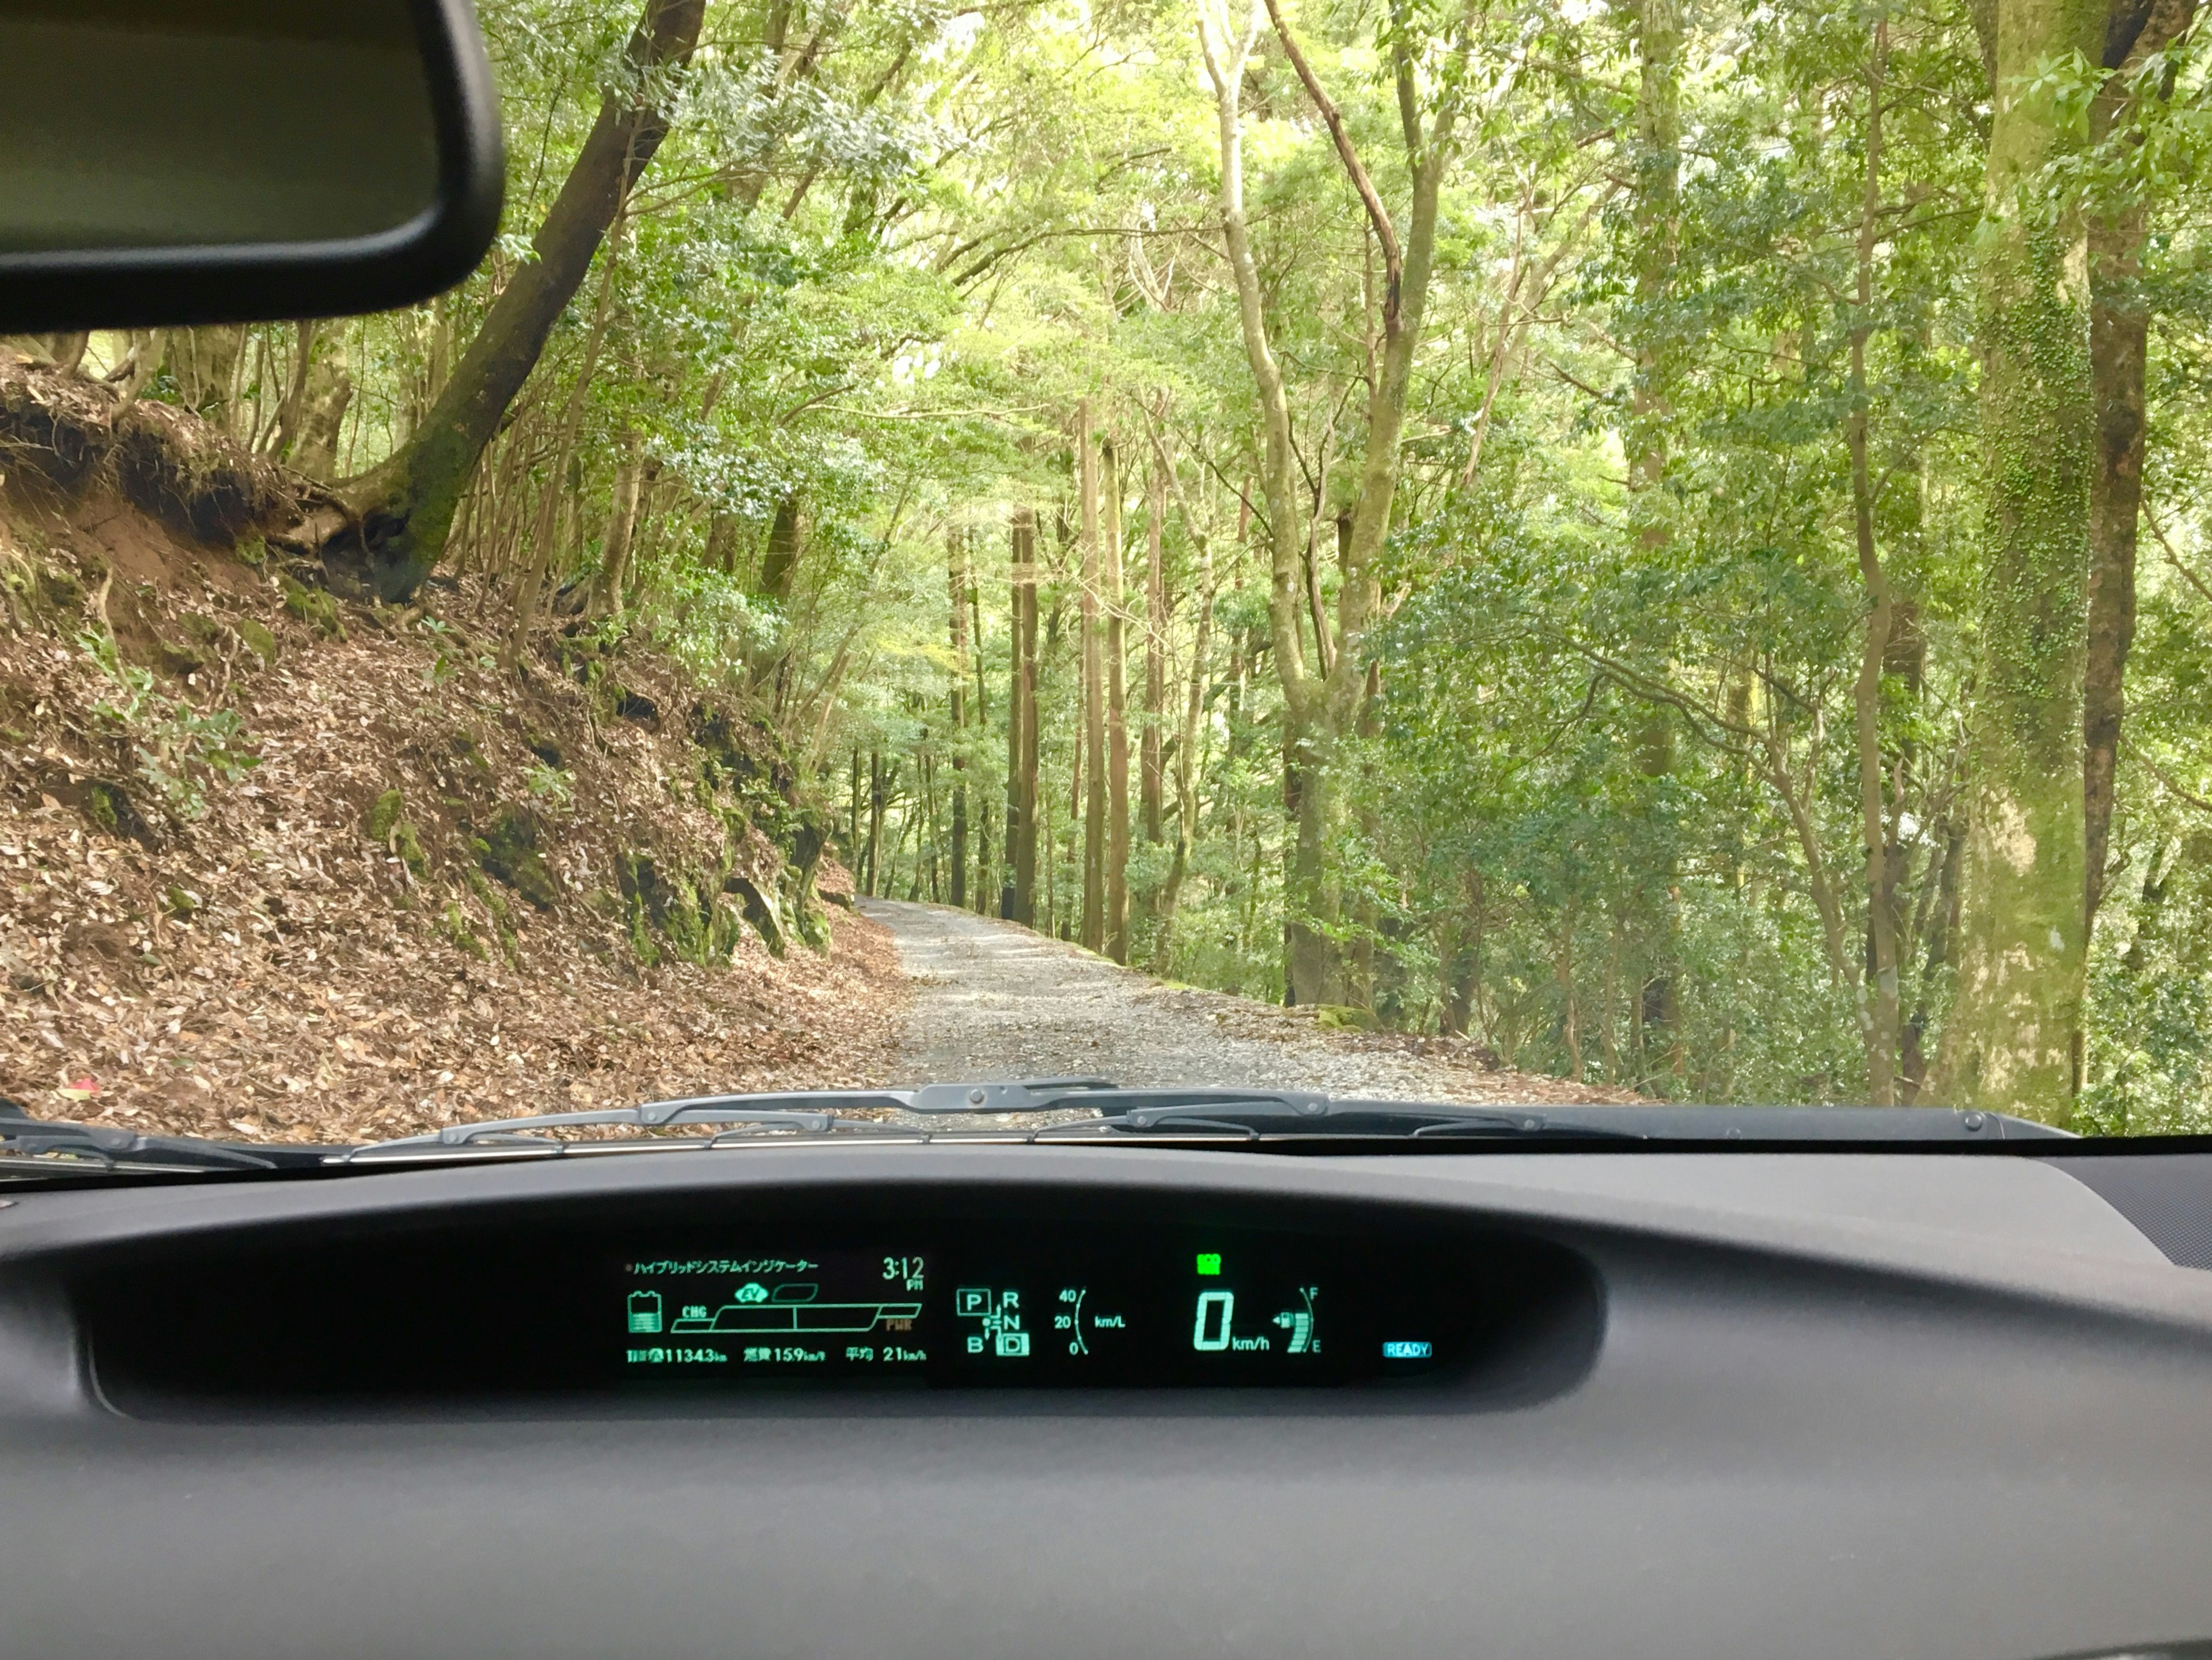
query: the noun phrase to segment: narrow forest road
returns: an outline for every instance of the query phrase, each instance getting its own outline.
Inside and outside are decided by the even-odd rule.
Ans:
[[[936,905],[860,898],[859,909],[891,931],[903,969],[916,982],[900,1057],[906,1082],[1096,1074],[1134,1085],[1204,1085],[1305,1089],[1341,1097],[1416,1098],[1484,1104],[1635,1100],[1625,1091],[1483,1067],[1480,1046],[1461,1040],[1322,1029],[1308,1015],[1213,992],[1164,984],[1018,926]]]

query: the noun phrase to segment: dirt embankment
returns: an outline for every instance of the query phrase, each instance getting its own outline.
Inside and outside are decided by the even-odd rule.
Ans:
[[[116,421],[112,392],[0,364],[0,1091],[37,1114],[235,1139],[343,1140],[412,1133],[462,1118],[718,1090],[884,1080],[905,985],[884,931],[837,903],[850,889],[768,738],[645,647],[580,628],[549,633],[521,676],[495,666],[480,590],[464,583],[404,611],[339,601],[256,531],[286,501],[287,481],[179,411],[143,406]]]

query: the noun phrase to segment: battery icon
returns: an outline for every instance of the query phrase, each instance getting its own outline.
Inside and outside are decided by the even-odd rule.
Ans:
[[[659,1292],[650,1291],[637,1291],[630,1293],[628,1301],[628,1330],[634,1334],[658,1334],[663,1330],[663,1300]]]

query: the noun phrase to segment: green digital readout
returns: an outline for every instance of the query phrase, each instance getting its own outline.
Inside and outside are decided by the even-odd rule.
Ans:
[[[624,1266],[629,1282],[622,1304],[625,1365],[646,1367],[736,1366],[761,1369],[915,1367],[927,1363],[928,1348],[919,1335],[928,1282],[927,1258],[921,1252],[792,1252],[636,1257]]]
[[[626,1376],[721,1383],[831,1377],[937,1384],[1006,1385],[1328,1382],[1424,1365],[1435,1357],[1431,1322],[1407,1301],[1407,1277],[1347,1251],[1266,1237],[1133,1239],[1042,1230],[1018,1237],[899,1239],[870,1246],[791,1244],[631,1255],[605,1304],[605,1341],[618,1347]]]

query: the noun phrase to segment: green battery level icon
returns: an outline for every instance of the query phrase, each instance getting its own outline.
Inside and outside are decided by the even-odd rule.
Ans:
[[[638,1291],[630,1293],[628,1301],[628,1330],[633,1334],[659,1334],[663,1329],[663,1300],[659,1292]]]

